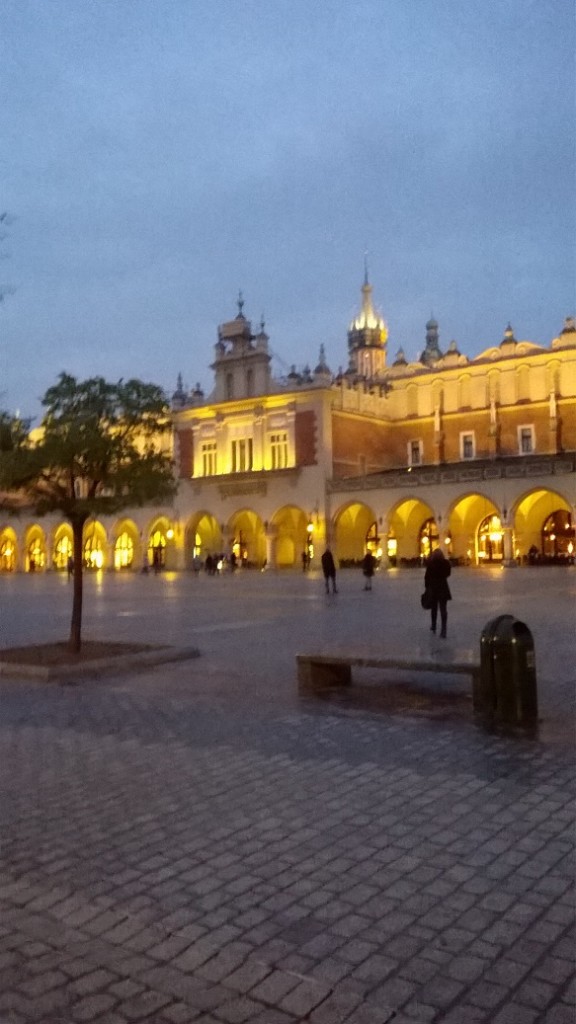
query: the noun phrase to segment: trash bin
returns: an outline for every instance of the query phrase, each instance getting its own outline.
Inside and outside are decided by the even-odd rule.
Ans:
[[[505,725],[532,726],[536,724],[538,715],[534,644],[531,632],[526,624],[507,614],[499,616],[487,623],[481,634],[480,647],[480,680],[475,709],[486,715],[495,722]]]

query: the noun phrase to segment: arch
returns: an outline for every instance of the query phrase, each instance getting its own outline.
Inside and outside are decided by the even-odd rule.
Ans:
[[[564,509],[556,509],[545,521],[542,528],[542,554],[545,561],[552,564],[556,563],[567,562],[571,564],[574,562],[575,540],[575,530],[571,512]]]
[[[161,515],[152,520],[146,533],[146,567],[152,566],[156,572],[169,567],[169,548],[173,538],[173,528],[170,520],[167,516]]]
[[[73,537],[72,528],[69,523],[63,523],[55,529],[52,548],[52,564],[54,569],[58,571],[66,571],[68,566],[68,560],[73,557]]]
[[[458,378],[458,396],[457,403],[459,409],[470,408],[472,403],[471,396],[472,393],[471,388],[472,377],[470,373],[467,373]]]
[[[449,508],[447,518],[447,533],[444,539],[445,545],[451,556],[466,564],[485,564],[492,561],[503,561],[503,531],[500,510],[493,500],[483,493],[470,492],[457,498]],[[497,546],[495,535],[496,531],[501,533]],[[493,517],[498,517],[498,524],[492,521]]]
[[[563,550],[564,544],[559,542],[558,534],[552,542],[551,534],[555,530],[544,530],[546,524],[554,515],[559,519],[559,513],[570,516],[569,530],[572,529],[571,509],[568,500],[556,490],[536,488],[521,496],[516,502],[514,515],[516,556],[524,562],[553,560],[555,547]],[[564,518],[564,529],[567,533],[565,526],[568,519]],[[566,548],[570,541],[566,540]]]
[[[17,536],[13,528],[9,527],[4,527],[0,532],[0,572],[14,572],[17,566],[18,548]]]
[[[24,555],[25,561],[24,568],[26,572],[36,572],[45,570],[47,563],[47,545],[45,531],[37,524],[33,524],[26,529],[24,541]]]
[[[188,519],[185,528],[185,548],[184,555],[186,568],[193,568],[194,558],[200,558],[203,562],[208,554],[221,553],[224,547],[223,529],[214,516],[206,510],[200,510]]]
[[[349,502],[336,512],[334,516],[334,541],[335,553],[340,561],[345,563],[350,562],[354,563],[361,561],[367,551],[367,541],[376,541],[373,532],[373,526],[377,519],[375,512],[371,507],[361,502]]]
[[[406,416],[409,418],[418,416],[418,386],[415,384],[409,384],[406,389]]]
[[[112,530],[113,550],[112,554],[114,571],[127,571],[138,567],[142,558],[140,533],[134,521],[127,518],[116,523]]]
[[[387,552],[391,565],[417,563],[421,562],[421,537],[423,528],[427,521],[434,521],[434,511],[428,503],[419,498],[409,497],[400,500],[390,511],[388,518]]]
[[[300,507],[290,505],[286,505],[276,511],[273,516],[271,522],[274,528],[275,544],[275,563],[278,568],[294,567],[302,561],[302,554],[306,553],[307,563],[314,558],[314,523]]]
[[[266,549],[265,530],[261,517],[251,509],[240,509],[230,517],[227,527],[230,549],[236,556],[237,564],[247,567],[262,567],[266,561]]]
[[[90,520],[84,525],[82,556],[83,566],[85,570],[96,571],[106,568],[107,556],[107,537],[105,528],[99,520]]]

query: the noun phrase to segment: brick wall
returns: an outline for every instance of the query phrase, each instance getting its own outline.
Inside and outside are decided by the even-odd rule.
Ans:
[[[193,434],[192,429],[178,430],[178,476],[183,479],[188,479],[192,476],[193,470]]]
[[[302,410],[296,412],[295,419],[295,434],[296,466],[316,465],[317,461],[317,432],[316,413],[312,410]]]

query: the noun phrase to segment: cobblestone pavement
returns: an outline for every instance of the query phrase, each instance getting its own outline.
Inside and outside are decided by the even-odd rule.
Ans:
[[[67,686],[0,680],[0,1024],[102,1022],[295,1024],[428,1024],[574,1024],[574,766],[572,736],[574,574],[564,570],[455,574],[449,630],[457,639],[440,648],[417,605],[421,576],[407,572],[377,578],[373,594],[364,594],[356,574],[341,574],[339,595],[325,599],[318,576],[242,574],[217,580],[184,576],[87,580],[86,636],[199,643],[203,657],[193,662]],[[391,675],[370,673],[354,695],[335,701],[298,700],[293,654],[328,644],[413,649],[455,657],[476,643],[487,618],[507,610],[526,620],[535,635],[542,723],[538,739],[486,733],[472,722],[465,688],[451,699],[454,681],[441,676],[405,682],[436,692],[432,703],[411,691],[405,703],[385,712],[370,697]],[[3,616],[2,646],[65,635],[71,592],[60,577],[0,579]]]

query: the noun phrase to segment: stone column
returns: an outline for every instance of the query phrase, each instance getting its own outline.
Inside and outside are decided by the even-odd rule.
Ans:
[[[382,550],[382,554],[380,564],[381,569],[386,570],[390,568],[390,562],[388,554],[388,538],[390,527],[390,518],[387,516],[382,517],[381,525],[379,526],[380,544]]]
[[[278,529],[276,525],[265,522],[265,529],[266,555],[266,568],[269,570],[276,570],[277,566],[276,559],[276,546]]]

